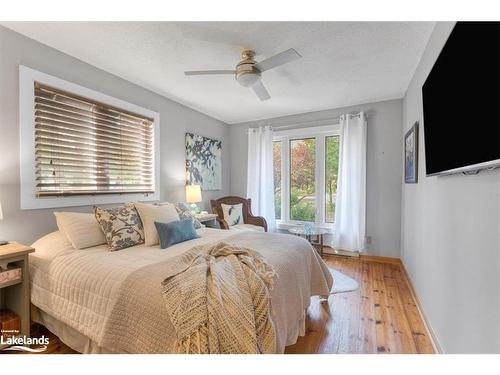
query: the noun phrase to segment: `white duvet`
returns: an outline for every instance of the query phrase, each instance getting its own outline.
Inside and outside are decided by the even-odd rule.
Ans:
[[[115,327],[135,327],[131,322],[125,322],[133,315],[119,317],[124,322],[110,322],[115,307],[131,301],[123,301],[125,293],[121,288],[127,280],[138,274],[141,269],[165,261],[182,253],[197,245],[213,243],[223,239],[258,251],[277,271],[277,281],[271,294],[277,342],[276,352],[282,353],[286,345],[295,343],[298,336],[304,334],[306,310],[313,295],[327,296],[332,285],[332,277],[326,265],[307,241],[291,235],[247,232],[235,234],[231,231],[204,228],[197,231],[201,238],[182,243],[163,250],[157,246],[149,247],[142,245],[114,252],[109,252],[106,245],[76,251],[61,233],[54,232],[33,243],[36,252],[30,255],[31,302],[46,314],[88,338],[96,346],[115,352],[143,352],[170,353],[170,344],[174,339],[168,316],[163,310],[163,302],[159,284],[156,292],[156,281],[145,284],[144,296],[140,296],[141,311],[148,311],[149,321],[143,322],[145,329],[133,335],[143,335],[136,340],[130,340],[131,332],[110,332]],[[162,281],[161,267],[149,267],[158,273],[152,280]],[[127,339],[120,340],[120,335]]]

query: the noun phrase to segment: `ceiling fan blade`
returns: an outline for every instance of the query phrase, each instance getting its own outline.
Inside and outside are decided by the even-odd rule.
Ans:
[[[285,64],[298,59],[302,57],[295,49],[292,48],[275,55],[256,64],[255,67],[262,72]]]
[[[221,75],[228,74],[235,74],[235,70],[207,70],[205,71],[186,71],[184,72],[186,76],[197,75],[218,75],[223,74]]]
[[[263,101],[270,99],[270,95],[269,93],[263,84],[261,80],[258,80],[252,87],[253,90],[262,102]]]

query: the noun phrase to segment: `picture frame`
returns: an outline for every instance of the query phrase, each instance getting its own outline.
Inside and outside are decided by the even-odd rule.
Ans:
[[[417,120],[412,127],[408,131],[405,136],[404,141],[404,159],[405,163],[404,167],[405,175],[405,183],[418,183],[418,156],[419,144],[418,140],[419,136],[419,123]]]
[[[218,190],[222,189],[222,141],[189,132],[185,133],[186,161],[186,185],[200,185],[203,191]]]

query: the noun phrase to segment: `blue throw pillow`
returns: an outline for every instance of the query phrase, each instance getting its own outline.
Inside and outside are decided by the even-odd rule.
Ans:
[[[183,242],[189,240],[199,238],[193,225],[193,220],[189,218],[189,219],[180,220],[167,223],[155,222],[156,227],[160,241],[160,245],[161,249],[167,248],[175,244]]]

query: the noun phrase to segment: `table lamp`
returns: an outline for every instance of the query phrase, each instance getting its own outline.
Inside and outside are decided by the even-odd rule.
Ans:
[[[0,203],[0,220],[3,220],[3,216],[1,202]],[[8,244],[8,241],[5,241],[0,239],[0,246]]]
[[[198,212],[198,208],[196,204],[202,201],[201,189],[201,185],[186,185],[186,203],[190,203],[191,211],[191,212],[196,213]]]

